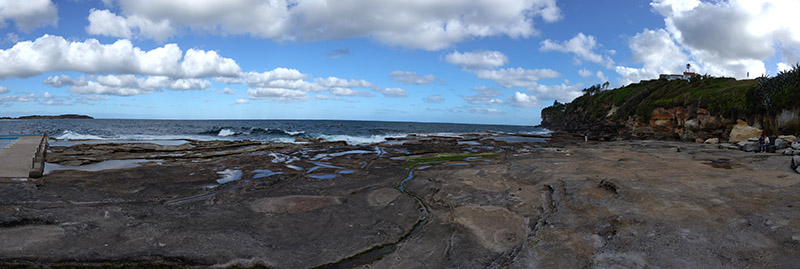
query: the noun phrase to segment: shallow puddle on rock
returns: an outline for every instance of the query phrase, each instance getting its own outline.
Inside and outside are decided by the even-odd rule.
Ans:
[[[149,162],[154,161],[163,161],[160,160],[132,159],[126,160],[109,160],[97,163],[90,164],[77,166],[63,165],[56,164],[52,163],[46,163],[44,168],[44,173],[45,175],[49,174],[54,171],[61,170],[74,170],[91,172],[104,171],[102,170],[122,169],[135,168],[141,166],[141,163]]]
[[[293,170],[300,171],[304,170],[304,168],[298,166],[292,165],[286,165],[286,167]]]
[[[482,144],[478,141],[459,141],[458,144],[461,145],[480,145]]]
[[[224,184],[229,182],[238,180],[242,177],[242,172],[243,171],[239,170],[226,169],[222,171],[218,171],[217,174],[221,177],[215,181],[220,184]]]
[[[350,170],[344,170],[340,171],[337,171],[337,173],[342,174],[351,174],[355,172],[356,171]]]
[[[337,175],[333,174],[321,174],[317,175],[310,175],[308,176],[317,179],[332,179],[337,177]]]
[[[253,179],[264,178],[269,177],[275,175],[283,174],[283,172],[274,172],[270,170],[266,169],[257,169],[252,171],[253,175],[254,173]]]

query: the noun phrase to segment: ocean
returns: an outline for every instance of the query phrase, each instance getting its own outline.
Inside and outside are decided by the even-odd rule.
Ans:
[[[403,137],[410,134],[425,135],[455,135],[467,133],[485,133],[490,132],[508,134],[546,134],[549,130],[527,126],[404,122],[360,121],[322,120],[139,120],[117,119],[56,119],[52,120],[0,120],[0,134],[29,134],[46,133],[52,138],[63,141],[76,140],[147,141],[163,141],[187,139],[198,140],[252,140],[268,142],[294,142],[296,138],[320,138],[333,141],[345,141],[350,144],[358,144],[382,142],[391,137]]]

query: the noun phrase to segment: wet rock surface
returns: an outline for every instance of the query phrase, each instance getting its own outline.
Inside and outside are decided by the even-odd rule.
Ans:
[[[264,144],[253,142],[193,142],[175,147],[142,144],[86,145],[52,149],[47,162],[64,165],[89,164],[110,160],[150,160],[137,167],[95,171],[55,170],[36,182],[0,181],[0,257],[1,263],[34,265],[126,263],[163,263],[185,266],[263,265],[278,268],[336,267],[415,268],[647,267],[694,268],[793,267],[800,263],[800,175],[789,169],[793,156],[749,153],[718,149],[716,145],[655,141],[624,141],[587,144],[557,137],[545,144],[519,137],[478,135],[459,137],[408,137],[374,145],[351,146],[342,143]],[[436,157],[438,153],[493,153],[464,159],[446,158],[404,167],[405,157]],[[229,175],[239,175],[222,184],[218,180]]]

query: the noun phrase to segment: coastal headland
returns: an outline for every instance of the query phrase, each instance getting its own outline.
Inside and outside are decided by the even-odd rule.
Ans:
[[[568,268],[605,267],[734,268],[755,267],[790,268],[800,263],[800,176],[788,167],[792,157],[779,154],[756,154],[724,149],[715,145],[669,141],[637,140],[589,143],[556,133],[546,141],[540,137],[491,134],[448,136],[409,136],[367,146],[312,140],[301,143],[265,143],[249,141],[187,141],[170,144],[131,143],[109,144],[78,143],[70,146],[52,146],[47,156],[46,174],[40,179],[0,179],[0,262],[4,266],[101,265],[105,264],[172,267],[195,266],[264,266],[278,268],[486,268]]]

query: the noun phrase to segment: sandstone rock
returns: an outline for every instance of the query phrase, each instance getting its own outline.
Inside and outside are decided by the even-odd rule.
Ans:
[[[697,143],[702,143],[705,141],[701,138],[696,138],[695,141]]]
[[[719,139],[717,138],[708,138],[710,139],[706,139],[704,143],[707,144],[719,144]]]
[[[781,139],[789,143],[791,143],[796,141],[799,139],[796,136],[792,135],[780,135],[779,134],[778,139]]]
[[[737,142],[746,141],[752,137],[758,137],[762,134],[762,130],[750,126],[745,122],[741,120],[738,120],[737,124],[733,127],[730,133],[730,142]]]
[[[752,142],[739,142],[737,144],[742,151],[749,152],[753,152],[757,150],[758,148],[758,143]]]

